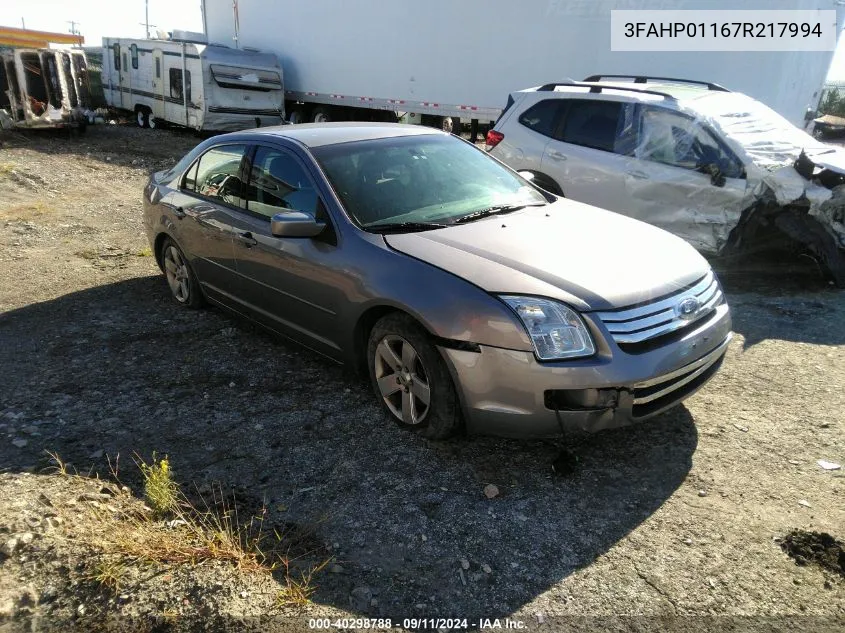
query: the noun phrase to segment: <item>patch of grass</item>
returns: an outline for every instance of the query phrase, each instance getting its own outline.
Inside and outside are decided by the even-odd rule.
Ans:
[[[97,562],[89,573],[88,578],[96,583],[102,588],[114,593],[118,593],[122,585],[127,574],[127,569],[126,565],[122,560],[111,557],[104,558]]]
[[[313,582],[314,576],[323,570],[330,561],[328,558],[318,565],[309,568],[304,571],[300,571],[296,579],[291,573],[289,560],[284,560],[284,587],[276,594],[276,604],[280,607],[302,607],[307,605],[310,601],[311,597],[316,590],[316,586]]]
[[[95,260],[100,259],[100,254],[98,250],[94,249],[84,249],[75,253],[75,255],[83,259],[90,260]]]
[[[179,502],[179,487],[173,479],[167,456],[159,461],[153,453],[152,461],[149,465],[138,456],[136,461],[142,474],[144,482],[144,494],[147,501],[157,515],[161,517],[178,510]]]
[[[4,217],[8,219],[14,219],[24,221],[42,218],[47,215],[52,214],[52,207],[42,200],[34,200],[36,201],[13,205],[4,209],[0,209],[0,217]]]
[[[234,497],[228,499],[221,486],[213,487],[210,503],[202,499],[203,510],[188,499],[175,479],[168,456],[158,459],[154,453],[149,463],[136,454],[135,462],[141,473],[146,504],[141,506],[130,497],[128,488],[114,492],[112,497],[85,507],[98,526],[86,535],[87,544],[99,552],[98,560],[88,577],[106,590],[118,592],[132,566],[194,567],[211,562],[228,563],[241,572],[267,574],[281,571],[280,588],[276,600],[278,607],[301,607],[308,603],[316,588],[313,580],[327,566],[331,559],[309,566],[292,564],[291,551],[298,551],[300,556],[313,556],[303,545],[311,535],[311,530],[296,526],[281,533],[266,527],[267,509],[264,505],[242,521]],[[55,453],[50,453],[58,475],[88,479],[69,472],[68,465]],[[112,476],[118,480],[117,460],[109,462]]]
[[[140,257],[152,257],[153,253],[152,254],[152,249],[149,247],[145,247],[137,252],[137,256]]]

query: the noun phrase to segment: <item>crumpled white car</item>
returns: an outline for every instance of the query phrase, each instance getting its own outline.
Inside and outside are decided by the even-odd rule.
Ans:
[[[845,174],[845,151],[813,138],[752,97],[706,82],[646,77],[593,76],[583,82],[565,81],[511,93],[504,112],[486,138],[489,153],[515,169],[533,174],[534,183],[551,192],[649,222],[682,237],[704,254],[723,255],[770,242],[773,234],[796,242],[815,254],[838,285],[845,286]]]

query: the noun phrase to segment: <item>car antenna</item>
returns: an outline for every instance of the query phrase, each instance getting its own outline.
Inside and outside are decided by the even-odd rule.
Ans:
[[[574,474],[579,464],[579,458],[573,451],[568,448],[567,436],[563,422],[557,405],[555,404],[554,409],[556,417],[561,433],[560,452],[552,463],[552,471],[561,476],[566,476]]]

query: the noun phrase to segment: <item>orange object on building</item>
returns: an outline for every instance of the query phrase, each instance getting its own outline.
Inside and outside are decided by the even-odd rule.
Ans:
[[[84,42],[84,37],[80,35],[48,32],[17,28],[0,26],[0,46],[7,46],[19,48],[48,48],[50,43],[59,44],[73,44],[81,46]]]

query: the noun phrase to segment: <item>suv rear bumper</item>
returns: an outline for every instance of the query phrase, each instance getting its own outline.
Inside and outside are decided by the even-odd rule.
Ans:
[[[730,313],[724,303],[700,326],[679,340],[642,354],[626,354],[613,345],[610,355],[569,362],[538,362],[533,353],[483,346],[480,353],[442,348],[460,395],[469,432],[514,437],[553,437],[561,434],[555,411],[557,407],[563,427],[591,432],[634,424],[658,414],[678,404],[705,384],[720,367],[732,337]]]

